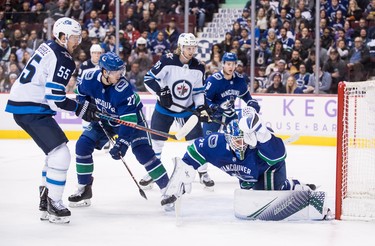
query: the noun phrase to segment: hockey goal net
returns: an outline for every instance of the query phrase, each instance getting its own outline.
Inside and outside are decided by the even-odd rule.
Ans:
[[[339,83],[338,104],[337,145],[336,193],[336,219],[353,220],[375,220],[375,81],[367,81],[363,82],[343,82]]]

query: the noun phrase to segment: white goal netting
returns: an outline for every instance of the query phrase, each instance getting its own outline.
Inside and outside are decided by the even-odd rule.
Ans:
[[[339,100],[338,115],[338,129],[338,149],[337,178],[338,182],[336,192],[336,206],[341,206],[341,213],[335,218],[355,220],[375,220],[375,81],[367,81],[365,82],[345,82],[345,86],[340,89],[338,100]]]

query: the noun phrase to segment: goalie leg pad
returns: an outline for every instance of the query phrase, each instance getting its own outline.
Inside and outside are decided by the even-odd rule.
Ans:
[[[182,161],[180,157],[176,157],[172,159],[174,164],[174,170],[172,174],[169,182],[167,186],[164,194],[168,196],[173,196],[173,195],[177,198],[181,196],[184,192],[190,192],[191,188],[190,189],[191,185],[195,178],[196,172],[193,167],[188,165]],[[187,190],[185,190],[184,187],[185,185],[190,188]]]
[[[284,220],[288,221],[305,220],[322,220],[326,218],[329,209],[325,207],[326,201],[326,193],[322,191],[313,191],[309,190],[297,191],[258,191],[237,189],[235,192],[234,207],[235,213],[235,217],[247,220],[258,220],[275,221]]]

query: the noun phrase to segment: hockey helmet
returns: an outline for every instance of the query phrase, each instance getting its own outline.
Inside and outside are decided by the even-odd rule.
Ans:
[[[112,52],[108,52],[101,55],[99,61],[99,67],[102,69],[104,69],[109,72],[114,71],[120,71],[121,73],[124,72],[125,66],[125,64],[121,58],[116,54]]]
[[[101,54],[102,50],[102,49],[100,45],[98,44],[93,44],[90,48],[90,53],[95,52],[100,52]]]
[[[236,54],[235,53],[227,52],[223,55],[222,59],[222,63],[224,63],[228,61],[231,61],[236,63],[238,59]]]
[[[179,35],[178,42],[178,47],[179,45],[182,49],[182,46],[197,46],[197,42],[195,36],[191,33],[183,33]]]
[[[65,17],[64,17],[59,19],[54,23],[53,30],[53,34],[55,37],[55,38],[59,39],[59,34],[61,33],[65,34],[66,38],[67,41],[71,35],[75,35],[79,36],[79,43],[81,43],[81,25],[75,20],[71,18]]]
[[[237,119],[235,119],[230,122],[227,126],[226,130],[225,131],[225,138],[230,147],[235,153],[237,157],[242,161],[245,157],[245,153],[248,146],[248,145],[244,140],[244,135],[243,131],[239,128],[239,123]]]

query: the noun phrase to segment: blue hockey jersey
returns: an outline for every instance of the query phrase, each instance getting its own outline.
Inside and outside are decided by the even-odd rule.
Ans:
[[[50,40],[40,45],[28,62],[12,87],[5,111],[16,114],[49,114],[54,115],[58,111],[75,111],[77,107],[77,103],[73,100],[67,97],[65,89],[76,67],[73,58],[66,49],[58,44],[54,41]]]
[[[189,146],[182,160],[187,164],[192,166],[196,169],[207,162],[208,162],[230,175],[238,178],[239,180],[254,183],[258,181],[258,176],[263,173],[272,166],[285,164],[284,160],[286,157],[286,150],[283,141],[279,138],[272,135],[271,139],[264,143],[258,143],[255,149],[247,148],[244,159],[242,160],[238,159],[235,153],[231,149],[225,138],[225,133],[215,133],[203,138],[199,138],[195,140],[193,144]]]
[[[140,100],[139,95],[133,92],[131,85],[124,77],[120,78],[119,82],[111,86],[104,85],[101,81],[102,72],[99,70],[92,69],[85,72],[82,78],[78,81],[77,90],[78,96],[89,98],[94,101],[99,111],[112,117],[121,119],[122,120],[135,123],[140,123],[143,119],[141,110],[143,106]],[[132,134],[135,129],[124,125],[117,125],[119,128],[118,136],[128,141],[130,139]]]
[[[240,73],[234,72],[233,77],[229,80],[225,79],[222,71],[215,73],[207,78],[205,85],[205,91],[206,101],[209,106],[213,104],[219,105],[224,110],[230,109],[234,109],[234,103],[237,97],[242,99],[247,105],[255,108],[259,113],[259,106],[256,100],[253,99],[248,90],[248,87],[244,78]]]

